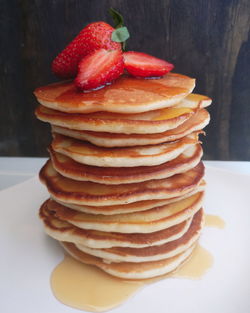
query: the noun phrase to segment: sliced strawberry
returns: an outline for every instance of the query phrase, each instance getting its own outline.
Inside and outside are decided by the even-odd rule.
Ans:
[[[93,22],[95,23],[88,24],[66,47],[63,51],[59,53],[57,57],[53,60],[52,65],[52,70],[54,74],[60,78],[73,78],[77,75],[78,64],[82,58],[90,53],[95,50],[102,48],[110,50],[118,49],[121,50],[121,44],[117,42],[111,40],[111,36],[115,28],[104,22]]]
[[[91,53],[82,59],[79,64],[78,69],[78,74],[74,81],[76,86],[79,90],[83,90],[95,89],[104,85],[112,81],[117,78],[123,73],[124,69],[124,65],[122,52],[119,50],[110,50],[100,49]]]
[[[131,51],[123,53],[124,59],[125,67],[128,72],[132,75],[138,77],[157,77],[162,76],[170,71],[174,68],[174,65],[163,60],[144,53],[132,51]]]

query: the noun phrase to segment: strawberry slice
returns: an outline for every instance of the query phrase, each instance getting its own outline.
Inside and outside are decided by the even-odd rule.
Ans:
[[[121,44],[112,40],[111,38],[112,34],[115,29],[107,23],[103,22],[95,22],[89,24],[81,30],[81,32],[68,44],[64,50],[59,53],[57,57],[53,60],[52,65],[52,70],[54,74],[60,78],[73,78],[76,76],[79,63],[82,58],[90,53],[95,50],[103,48],[112,50],[116,49],[121,50]]]
[[[124,66],[123,57],[121,50],[111,50],[99,49],[89,54],[80,61],[78,68],[78,74],[74,81],[77,88],[82,91],[86,90],[95,89],[101,87],[117,78],[122,74],[124,70]]]
[[[131,75],[138,77],[157,77],[162,76],[167,73],[171,71],[174,67],[174,65],[163,60],[144,53],[132,51],[130,51],[123,54],[124,58],[125,68]]]

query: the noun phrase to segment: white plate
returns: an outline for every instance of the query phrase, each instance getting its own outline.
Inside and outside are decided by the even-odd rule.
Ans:
[[[160,313],[245,313],[250,312],[250,205],[250,177],[212,168],[207,168],[207,180],[208,184],[205,208],[207,213],[218,215],[224,219],[226,223],[225,229],[205,228],[200,243],[214,255],[214,265],[201,280],[176,279],[167,279],[146,287],[122,305],[111,312],[116,313],[138,312],[149,313],[155,312]],[[63,259],[63,252],[56,242],[44,234],[42,225],[37,216],[39,206],[48,195],[45,189],[36,178],[0,192],[1,213],[0,224],[0,241],[1,245],[0,268],[0,312],[7,313],[51,313],[77,313],[78,311],[62,304],[55,299],[50,288],[50,275],[55,266]]]

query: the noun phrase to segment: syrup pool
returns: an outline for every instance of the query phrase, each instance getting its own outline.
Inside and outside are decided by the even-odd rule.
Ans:
[[[56,298],[61,302],[71,307],[86,311],[95,312],[103,312],[111,309],[121,304],[134,294],[141,288],[148,284],[162,279],[173,278],[199,279],[213,266],[213,257],[210,252],[198,244],[195,248],[188,260],[183,263],[177,270],[169,274],[156,278],[138,281],[133,281],[121,279],[112,276],[92,265],[84,264],[74,259],[66,253],[63,261],[55,268],[51,276],[51,284],[52,290]],[[225,226],[223,219],[215,215],[206,215],[205,222],[205,226],[220,228]]]

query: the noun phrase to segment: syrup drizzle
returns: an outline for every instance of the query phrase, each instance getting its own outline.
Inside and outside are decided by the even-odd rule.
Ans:
[[[54,270],[51,277],[51,287],[56,298],[61,302],[69,306],[82,310],[94,312],[103,312],[115,307],[124,302],[140,288],[145,284],[143,282],[133,281],[126,281],[112,276],[92,265],[84,264],[74,259],[70,256],[66,254],[64,259]]]
[[[136,281],[120,279],[112,276],[92,265],[84,264],[74,259],[70,256],[66,254],[64,260],[53,270],[51,277],[51,284],[52,290],[56,298],[62,303],[71,307],[86,311],[95,312],[103,312],[111,309],[121,304],[134,294],[141,288],[146,285],[159,280],[167,278],[199,279],[213,266],[213,257],[210,252],[198,244],[189,259],[182,264],[176,271],[156,278]],[[225,223],[220,217],[213,215],[206,215],[206,226],[213,227],[223,228]]]
[[[160,277],[138,281],[130,281],[114,277],[106,273],[94,266],[84,264],[74,259],[70,256],[66,254],[64,259],[54,270],[51,277],[51,287],[56,298],[61,302],[69,306],[82,310],[93,312],[103,312],[113,308],[121,304],[138,291],[139,289],[148,284],[162,279],[174,277],[181,278],[198,279],[202,277],[212,265],[213,261],[212,255],[205,249],[198,245],[193,252],[191,256],[185,263],[174,272]]]
[[[205,226],[209,227],[213,227],[223,229],[225,226],[225,222],[220,216],[214,215],[206,214],[205,219]]]
[[[203,247],[199,245],[197,245],[189,259],[180,267],[174,272],[169,276],[172,277],[182,278],[195,279],[200,279],[208,270],[208,269],[212,267],[213,263],[213,257],[209,251]]]

